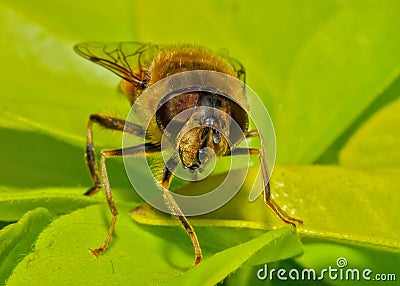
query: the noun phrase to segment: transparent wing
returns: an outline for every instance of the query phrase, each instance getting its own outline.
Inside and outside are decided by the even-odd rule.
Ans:
[[[240,80],[245,83],[246,83],[246,72],[244,67],[241,63],[241,62],[233,58],[229,57],[227,59],[230,63],[234,69],[237,74],[239,80]]]
[[[159,46],[148,43],[128,42],[100,43],[102,42],[85,42],[83,43],[79,43],[74,46],[74,51],[81,56],[106,68],[113,72],[125,80],[134,83],[143,83],[146,75],[147,69],[153,57],[159,50]]]

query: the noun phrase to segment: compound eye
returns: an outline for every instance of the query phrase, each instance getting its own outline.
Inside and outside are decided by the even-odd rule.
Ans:
[[[213,137],[213,142],[216,144],[220,143],[221,140],[220,133],[219,131],[213,128],[212,130],[213,132],[212,139]]]

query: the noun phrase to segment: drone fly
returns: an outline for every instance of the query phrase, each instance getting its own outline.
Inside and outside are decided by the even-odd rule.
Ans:
[[[146,129],[138,124],[102,114],[90,114],[87,130],[87,139],[85,157],[94,184],[84,195],[93,195],[103,187],[112,216],[108,233],[102,245],[98,248],[89,250],[96,257],[107,249],[114,230],[118,212],[114,202],[106,170],[105,160],[110,157],[133,156],[141,152],[147,154],[161,152],[161,139],[166,126],[178,114],[186,109],[206,106],[218,109],[231,116],[237,122],[243,133],[245,138],[258,137],[263,142],[258,130],[249,130],[249,120],[246,111],[237,103],[226,97],[208,92],[200,91],[180,94],[165,103],[157,111],[151,123]],[[147,43],[125,42],[116,43],[78,43],[73,49],[81,56],[110,70],[122,78],[121,89],[126,96],[132,106],[142,93],[159,80],[181,72],[196,70],[204,70],[220,72],[245,82],[245,69],[237,60],[221,55],[201,46],[187,45],[155,45]],[[193,171],[202,167],[201,155],[201,148],[210,147],[218,157],[248,154],[259,157],[264,185],[263,191],[265,204],[284,222],[294,226],[302,221],[287,215],[272,199],[270,195],[270,187],[264,148],[261,143],[261,149],[251,148],[230,147],[227,141],[220,131],[224,128],[224,117],[215,117],[207,113],[194,111],[190,118],[200,121],[200,126],[191,129],[184,134],[178,143],[179,155],[179,162],[186,168]],[[139,136],[145,136],[146,142],[142,148],[136,148],[108,150],[102,150],[100,160],[100,173],[97,163],[93,143],[93,136],[92,127],[94,123],[108,129],[126,132]],[[172,171],[164,165],[160,189],[173,214],[178,217],[184,228],[190,237],[194,247],[195,255],[195,264],[199,263],[202,259],[201,249],[195,231],[168,191],[173,175]]]

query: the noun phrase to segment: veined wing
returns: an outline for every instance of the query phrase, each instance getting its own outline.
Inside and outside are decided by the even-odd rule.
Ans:
[[[143,84],[146,79],[146,73],[149,65],[154,56],[159,51],[159,47],[150,43],[128,42],[113,42],[109,43],[93,42],[84,42],[75,45],[74,48],[75,52],[81,56],[108,69],[127,81],[136,84]]]

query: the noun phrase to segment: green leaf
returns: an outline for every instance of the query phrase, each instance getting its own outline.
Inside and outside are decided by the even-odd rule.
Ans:
[[[53,25],[55,21],[59,21],[65,17],[57,18],[54,13],[42,11],[37,14],[31,14],[32,7],[27,3],[9,3],[1,2],[0,30],[3,36],[3,40],[0,45],[0,55],[4,59],[0,68],[0,74],[7,80],[0,86],[0,90],[3,97],[3,103],[0,109],[1,118],[0,124],[5,127],[39,130],[73,144],[83,146],[86,124],[89,115],[107,107],[113,106],[108,112],[116,112],[124,107],[130,107],[126,101],[116,96],[117,78],[81,59],[73,52],[72,48],[76,41],[63,37],[65,28]],[[46,2],[36,3],[34,9],[40,9]],[[43,13],[46,15],[35,21],[30,18],[35,17]],[[97,22],[101,28],[104,19],[98,18]],[[61,9],[57,13],[68,15],[65,10]],[[75,6],[65,3],[71,9],[76,10]],[[108,15],[116,16],[110,9]],[[88,19],[80,18],[87,23]],[[102,142],[101,137],[96,141]]]
[[[15,221],[21,218],[23,214],[33,209],[40,207],[44,207],[55,214],[63,214],[73,210],[85,207],[89,205],[97,204],[104,201],[97,197],[96,198],[92,197],[83,196],[83,188],[69,189],[64,188],[62,189],[58,188],[38,189],[13,189],[0,186],[0,220],[5,221]]]
[[[358,130],[340,153],[340,164],[347,167],[364,169],[400,171],[400,116],[400,100],[397,100],[376,113]]]
[[[369,122],[374,119],[370,118],[377,112],[381,113],[380,109],[384,107],[394,101],[398,100],[400,92],[400,76],[382,93],[359,115],[357,119],[353,121],[341,135],[337,137],[333,143],[329,147],[320,157],[316,162],[317,164],[324,163],[333,163],[338,164],[340,160],[339,159],[339,154],[344,146],[352,139],[353,135],[358,136],[353,133],[359,133],[358,129]],[[392,129],[392,135],[390,140],[393,140],[393,136],[396,136],[396,129]],[[390,125],[391,125],[391,121],[384,123]],[[368,155],[376,155],[375,154],[365,154]],[[368,142],[371,138],[368,138]],[[390,104],[392,105],[396,103]]]
[[[84,147],[76,147],[47,135],[31,131],[26,131],[0,127],[0,135],[1,141],[0,156],[3,164],[8,167],[0,171],[0,179],[1,185],[13,188],[44,188],[53,186],[76,187],[80,185],[86,185],[88,189],[90,181],[83,157]],[[35,153],[31,150],[37,150]],[[86,190],[82,189],[82,193]]]
[[[65,191],[66,195],[73,193],[85,193],[92,185],[84,158],[84,146],[78,147],[44,134],[30,131],[25,131],[0,127],[0,134],[1,142],[0,155],[3,164],[8,167],[0,171],[0,181],[4,188],[0,188],[0,194],[8,188],[13,189],[22,189],[26,188],[33,189],[49,189],[56,188],[61,192]],[[131,185],[125,173],[125,170],[121,160],[110,159],[106,162],[113,187],[118,189],[117,195],[123,196],[127,200],[141,201],[132,189]],[[75,189],[69,193],[70,188]],[[26,148],[21,148],[21,146],[26,146]],[[37,150],[35,153],[31,150]]]
[[[133,28],[133,22],[134,18],[131,9],[129,9],[130,1],[118,0],[113,2],[101,0],[95,4],[90,2],[86,3],[73,3],[66,1],[55,2],[47,1],[39,1],[32,5],[31,3],[17,0],[6,4],[20,15],[26,15],[29,20],[47,28],[51,32],[55,33],[65,38],[80,38],[83,40],[99,40],[108,41],[113,40],[117,41],[129,37],[135,37],[136,32]]]
[[[240,245],[228,249],[218,253],[197,266],[187,271],[184,275],[180,276],[175,279],[168,281],[168,285],[214,285],[221,281],[247,261],[252,259],[251,257],[266,248],[264,255],[264,262],[277,261],[301,253],[302,249],[301,247],[293,247],[291,240],[298,241],[292,228],[286,227],[269,232]],[[274,252],[273,256],[269,253],[269,257],[265,261],[265,255],[272,251]],[[286,249],[290,249],[288,253],[283,254],[281,251]]]
[[[128,212],[132,206],[120,203],[119,207],[120,213],[113,238],[108,250],[96,260],[88,252],[88,248],[99,246],[107,232],[110,214],[108,208],[104,206],[90,206],[63,216],[55,220],[42,232],[35,246],[35,251],[24,258],[16,268],[8,281],[8,285],[35,285],[44,283],[57,284],[95,284],[116,283],[123,285],[132,283],[144,285],[163,283],[182,275],[190,268],[189,281],[191,275],[200,275],[205,268],[212,267],[219,260],[233,253],[238,256],[236,262],[229,268],[219,268],[218,277],[212,281],[217,282],[233,271],[257,252],[265,250],[267,260],[274,260],[298,255],[301,250],[297,237],[290,228],[284,228],[264,234],[258,230],[249,236],[246,231],[240,230],[230,231],[223,228],[199,228],[198,235],[201,242],[205,242],[205,262],[211,261],[203,266],[191,268],[194,260],[194,254],[190,240],[181,227],[143,227],[129,219]],[[214,256],[215,252],[230,247],[234,247],[225,252]],[[82,269],[85,269],[85,274],[81,276]],[[279,252],[282,247],[285,251]]]
[[[92,196],[84,196],[83,193],[88,189],[80,188],[67,188],[53,187],[33,189],[23,189],[0,186],[0,221],[15,221],[21,218],[24,213],[32,209],[39,207],[45,207],[53,213],[56,214],[64,214],[77,209],[83,208],[87,206],[101,203],[105,205],[106,201],[104,194],[100,192]],[[125,202],[131,202],[135,203],[142,202],[133,189],[125,189],[113,188],[113,196],[115,200]]]
[[[400,12],[400,4],[396,1],[386,1],[381,5],[375,5],[375,1],[307,1],[303,2],[285,1],[258,1],[251,4],[245,3],[223,3],[203,2],[192,5],[185,5],[182,1],[177,0],[161,3],[154,1],[136,3],[137,11],[144,11],[148,5],[158,6],[153,12],[154,18],[163,18],[168,11],[169,24],[161,26],[157,21],[146,21],[147,14],[137,13],[139,38],[152,39],[163,42],[176,42],[189,41],[207,43],[213,48],[229,48],[232,56],[242,60],[246,68],[249,86],[256,91],[268,108],[274,121],[277,137],[278,161],[286,163],[311,163],[318,159],[330,146],[353,122],[366,119],[362,114],[364,110],[374,111],[373,104],[400,75],[400,39],[397,35],[400,25],[396,15]],[[200,21],[193,18],[193,11],[203,11]],[[389,93],[389,101],[397,97],[399,93]],[[171,5],[180,9],[170,10]]]
[[[397,236],[400,231],[400,215],[395,209],[400,202],[400,196],[392,191],[400,185],[400,177],[394,173],[356,171],[337,167],[319,166],[279,166],[275,168],[271,182],[272,196],[279,205],[291,215],[303,220],[304,224],[299,226],[297,230],[302,236],[323,239],[330,239],[344,243],[370,244],[370,248],[376,246],[388,248],[400,253],[400,247]],[[242,226],[257,229],[271,229],[282,224],[271,212],[267,210],[261,198],[252,203],[248,202],[248,195],[252,188],[261,188],[261,181],[254,183],[253,178],[257,177],[258,168],[251,168],[247,179],[237,195],[226,205],[211,213],[191,219],[192,225],[203,225],[238,227]],[[132,218],[140,223],[162,225],[169,223],[162,214],[151,209],[147,206],[142,206],[142,211],[132,213]],[[198,183],[183,187],[178,193],[199,194],[214,184],[218,185],[224,178],[211,178]]]
[[[359,117],[386,88],[399,77],[400,69],[400,57],[396,52],[400,47],[400,40],[394,36],[400,27],[400,22],[394,19],[400,10],[400,3],[393,1],[380,6],[370,5],[374,2],[354,1],[344,5],[340,11],[322,25],[318,31],[308,39],[304,46],[298,52],[298,56],[293,64],[281,102],[282,109],[276,120],[277,135],[283,157],[281,161],[295,163],[312,162],[318,158],[339,135]],[[322,119],[325,124],[315,124]],[[294,154],[290,151],[294,149],[298,150]],[[392,98],[398,95],[392,93]]]
[[[208,1],[188,4],[184,1],[100,1],[95,4],[41,1],[31,2],[19,1],[0,1],[0,54],[1,58],[0,155],[3,169],[0,173],[0,211],[1,227],[21,218],[25,213],[39,206],[45,206],[60,217],[42,232],[37,244],[37,251],[23,259],[9,281],[20,285],[58,282],[64,284],[131,284],[134,278],[146,285],[150,280],[156,285],[183,275],[189,269],[189,276],[198,274],[190,266],[193,261],[193,251],[186,235],[181,229],[163,226],[174,223],[169,217],[137,218],[159,224],[155,226],[134,223],[128,219],[128,211],[142,202],[132,190],[120,161],[108,160],[107,165],[113,191],[121,214],[109,251],[97,261],[86,255],[87,248],[99,245],[106,233],[110,216],[102,193],[92,199],[81,196],[91,185],[83,158],[87,122],[90,114],[102,112],[125,118],[129,106],[124,96],[117,96],[118,78],[107,71],[78,57],[71,48],[78,41],[113,41],[128,40],[161,43],[193,42],[215,49],[225,48],[246,66],[248,85],[258,93],[272,115],[278,138],[278,162],[295,163],[339,163],[345,167],[365,169],[364,171],[335,167],[303,166],[280,166],[274,171],[272,190],[277,202],[292,214],[304,220],[304,226],[298,229],[306,245],[307,256],[302,260],[279,262],[291,267],[304,267],[322,260],[320,254],[327,250],[330,257],[339,252],[348,253],[343,245],[348,243],[369,261],[380,263],[379,257],[394,258],[393,250],[398,253],[398,177],[398,103],[379,110],[397,99],[400,91],[399,20],[400,4],[393,0],[378,4],[373,1],[256,1],[252,2]],[[261,185],[253,185],[256,175],[252,173],[239,195],[226,207],[201,218],[190,218],[196,229],[207,261],[223,256],[222,251],[270,235],[264,231],[283,225],[266,209],[261,200],[248,203],[248,191]],[[102,148],[120,148],[122,138],[95,128],[94,136],[97,152]],[[258,266],[241,265],[235,273],[242,273],[241,278],[225,281],[234,285],[253,284]],[[213,178],[203,183],[187,186],[180,191],[202,191],[199,186],[209,187],[215,183]],[[275,250],[265,245],[259,263]],[[295,245],[283,241],[290,253]],[[323,243],[321,248],[307,246],[315,242]],[[219,280],[228,271],[215,273]],[[326,239],[336,241],[332,249]],[[143,261],[153,261],[143,268]]]
[[[32,251],[32,247],[37,238],[40,233],[50,222],[53,219],[54,215],[44,208],[36,208],[38,209],[26,212],[22,218],[17,223],[11,224],[0,230],[0,283],[3,284],[7,279],[15,267],[23,257]]]
[[[362,271],[365,269],[371,269],[372,272],[370,276],[371,280],[375,279],[375,274],[381,274],[398,273],[398,263],[400,263],[400,256],[398,253],[384,252],[374,249],[365,249],[363,246],[351,247],[344,245],[339,245],[328,242],[321,243],[315,243],[310,243],[305,246],[305,252],[303,256],[296,258],[296,261],[301,264],[305,268],[310,268],[315,269],[317,273],[321,273],[322,269],[326,269],[330,266],[337,269],[343,268],[343,272],[349,269],[355,269],[359,270],[360,276],[360,281],[357,281],[357,285],[368,285],[372,282],[362,278]],[[338,278],[337,281],[329,281],[328,279],[330,285],[344,285],[343,279]],[[343,260],[344,258],[348,265],[344,267],[338,267],[338,260]],[[397,281],[386,281],[384,285],[396,285]],[[350,284],[355,284],[352,280]]]

